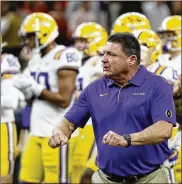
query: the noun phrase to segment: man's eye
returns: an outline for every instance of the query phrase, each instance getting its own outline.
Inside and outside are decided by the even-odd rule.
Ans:
[[[110,52],[110,56],[115,57],[113,56],[117,56],[115,54],[111,53]]]

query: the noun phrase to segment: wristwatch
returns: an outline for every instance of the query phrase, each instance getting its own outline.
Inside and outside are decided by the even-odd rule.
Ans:
[[[128,134],[124,134],[122,137],[127,141],[128,145],[125,147],[129,147],[131,144],[131,136]]]

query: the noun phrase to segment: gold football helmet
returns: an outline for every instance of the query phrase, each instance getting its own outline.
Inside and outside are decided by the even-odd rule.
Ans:
[[[162,23],[160,29],[159,27],[158,33],[160,37],[163,42],[164,49],[166,49],[172,51],[177,51],[181,50],[181,25],[182,27],[181,20],[181,16],[176,15],[174,16],[170,16],[164,19]]]
[[[19,33],[20,36],[25,37],[32,34],[35,34],[35,43],[37,48],[42,49],[46,47],[46,46],[55,40],[59,33],[58,31],[58,27],[56,21],[49,15],[45,13],[33,13],[29,15],[23,20],[23,21],[20,28]]]
[[[147,29],[151,29],[150,23],[146,16],[142,14],[134,12],[129,12],[131,13],[127,13],[123,14],[117,18],[113,25],[112,29],[111,30],[111,34],[117,33],[120,32],[132,32],[136,30]]]
[[[162,42],[159,37],[154,31],[150,30],[141,30],[133,32],[136,37],[138,40],[141,46],[143,46],[150,50],[151,54],[151,61],[155,63],[158,58],[162,53]]]
[[[88,49],[87,49],[84,51],[87,55],[92,56],[97,54],[97,52],[101,52],[103,47],[104,47],[107,41],[108,37],[108,35],[104,27],[97,23],[93,22],[87,22],[80,24],[76,29],[73,35],[73,38],[85,38],[87,40],[88,44]]]

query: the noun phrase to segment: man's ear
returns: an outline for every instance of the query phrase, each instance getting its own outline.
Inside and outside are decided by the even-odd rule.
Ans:
[[[129,57],[129,65],[131,66],[137,63],[137,56],[136,55],[132,55],[130,56]]]

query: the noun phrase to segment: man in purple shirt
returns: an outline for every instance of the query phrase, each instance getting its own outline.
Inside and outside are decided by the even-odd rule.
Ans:
[[[83,91],[78,99],[67,113],[64,118],[53,130],[53,134],[49,141],[50,147],[54,148],[67,144],[70,137],[74,130],[78,127],[84,127],[88,119],[92,117],[93,127],[98,151],[97,164],[100,169],[93,174],[92,179],[93,183],[144,183],[168,183],[167,176],[163,162],[168,158],[170,151],[167,144],[168,140],[171,136],[172,129],[176,122],[175,115],[175,109],[173,99],[172,89],[165,79],[152,73],[148,72],[144,66],[140,65],[140,46],[136,38],[131,33],[118,33],[110,36],[104,50],[104,54],[102,59],[104,75],[103,77],[93,82]]]

